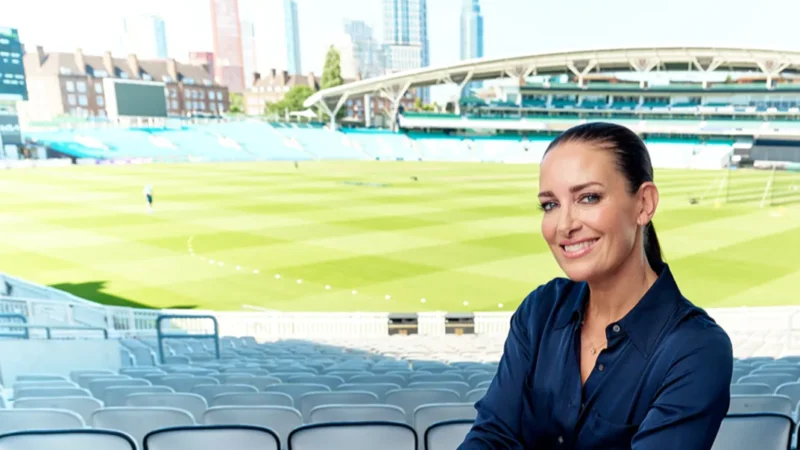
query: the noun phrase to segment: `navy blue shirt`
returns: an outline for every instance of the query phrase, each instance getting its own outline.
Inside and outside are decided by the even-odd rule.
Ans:
[[[478,418],[459,450],[502,449],[551,450],[560,449],[709,450],[729,406],[733,359],[731,342],[726,333],[702,310],[682,296],[668,267],[664,264],[657,280],[634,308],[623,319],[606,327],[607,348],[599,354],[593,370],[582,387],[580,375],[580,325],[589,293],[588,285],[559,278],[539,287],[526,298],[511,319],[510,330],[496,375],[483,399],[477,403]]]

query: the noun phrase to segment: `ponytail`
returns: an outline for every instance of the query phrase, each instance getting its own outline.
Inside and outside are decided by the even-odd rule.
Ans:
[[[650,222],[645,226],[644,233],[644,238],[643,240],[645,255],[650,266],[657,273],[659,272],[664,263],[661,248],[657,236],[655,228],[652,222]]]

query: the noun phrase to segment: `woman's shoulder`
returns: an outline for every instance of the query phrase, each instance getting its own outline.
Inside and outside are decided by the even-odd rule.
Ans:
[[[703,354],[706,358],[719,362],[729,361],[732,365],[733,355],[732,341],[726,331],[703,309],[693,304],[687,298],[681,297],[681,311],[674,326],[666,337],[665,344],[674,349],[674,358],[679,359],[692,355]]]
[[[582,282],[576,282],[566,278],[560,277],[556,277],[540,285],[530,292],[521,304],[518,312],[526,316],[533,314],[540,318],[553,317],[563,310],[572,311],[578,306],[585,293],[586,288],[586,284]]]

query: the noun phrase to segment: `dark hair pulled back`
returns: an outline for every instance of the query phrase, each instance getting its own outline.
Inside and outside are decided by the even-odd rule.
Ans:
[[[591,122],[572,127],[561,134],[549,144],[544,154],[561,144],[573,141],[579,141],[593,144],[613,152],[620,172],[627,180],[629,190],[631,194],[635,194],[643,183],[653,181],[653,169],[649,153],[643,140],[631,130],[623,126],[605,122]],[[643,239],[644,249],[647,260],[652,269],[658,272],[663,264],[662,252],[653,223],[649,222],[645,227]]]

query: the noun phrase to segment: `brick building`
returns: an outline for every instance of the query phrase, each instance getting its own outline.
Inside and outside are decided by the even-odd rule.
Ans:
[[[102,79],[110,77],[124,79],[164,82],[169,116],[174,117],[193,115],[217,115],[229,110],[228,88],[215,83],[206,66],[181,63],[173,59],[149,60],[139,60],[136,55],[130,55],[126,58],[116,58],[108,51],[103,56],[86,55],[79,49],[72,53],[52,52],[47,54],[42,47],[36,47],[35,52],[26,53],[23,59],[28,87],[29,100],[20,104],[20,117],[24,120],[51,120],[60,116],[93,117],[106,117],[106,102]]]

